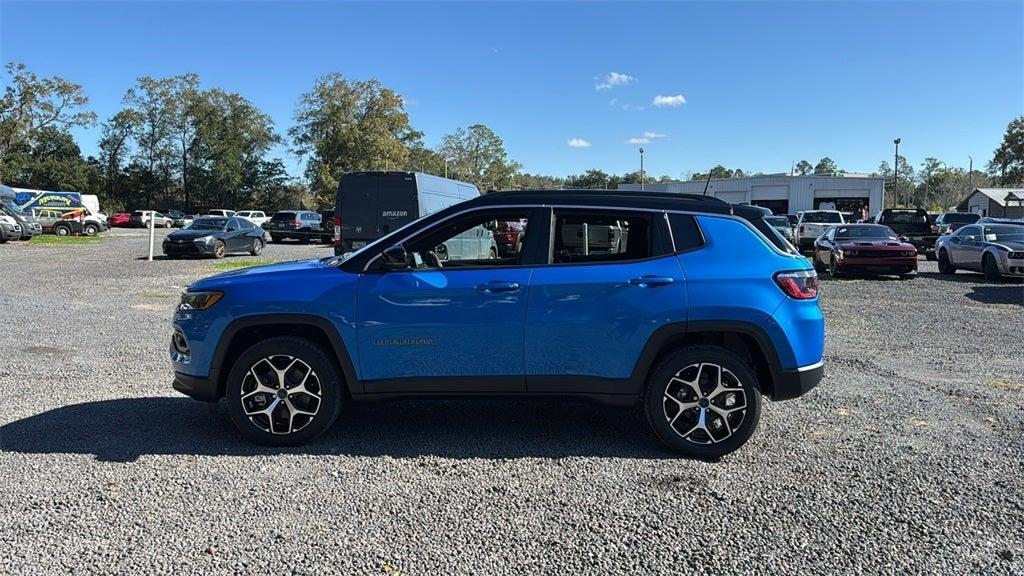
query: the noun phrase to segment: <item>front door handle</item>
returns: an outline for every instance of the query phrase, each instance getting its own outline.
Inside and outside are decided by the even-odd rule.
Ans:
[[[475,290],[487,294],[493,294],[507,292],[515,292],[520,288],[520,284],[516,282],[494,281],[477,285]]]
[[[670,277],[666,277],[646,275],[640,277],[634,278],[629,281],[629,284],[645,288],[648,287],[665,286],[673,283],[674,279]]]

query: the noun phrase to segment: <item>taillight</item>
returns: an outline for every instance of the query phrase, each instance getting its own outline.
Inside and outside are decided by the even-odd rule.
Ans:
[[[301,227],[301,222],[298,218],[294,220],[293,224],[297,227]]]
[[[803,235],[804,233],[804,227],[802,224],[799,228],[799,234]]]
[[[779,287],[789,296],[795,299],[812,299],[817,296],[818,288],[818,278],[816,272],[812,270],[800,270],[777,273],[774,278]]]
[[[334,231],[334,246],[342,246],[342,223],[341,218],[336,216],[332,219],[333,223]]]

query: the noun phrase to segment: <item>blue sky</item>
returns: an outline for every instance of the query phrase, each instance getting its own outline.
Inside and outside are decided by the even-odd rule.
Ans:
[[[872,171],[892,156],[892,138],[902,137],[901,150],[916,167],[928,155],[965,168],[970,154],[978,167],[989,160],[1011,118],[1024,112],[1024,2],[985,3],[574,3],[552,4],[474,3],[357,4],[349,3],[126,3],[19,3],[0,2],[0,57],[24,63],[40,75],[58,75],[83,84],[100,119],[112,116],[135,77],[197,72],[204,85],[240,92],[273,117],[280,133],[289,127],[297,99],[320,74],[335,71],[354,79],[376,78],[408,98],[411,120],[430,146],[459,126],[483,122],[502,136],[511,155],[529,172],[564,175],[595,167],[618,173],[638,169],[637,147],[630,139],[645,138],[647,173],[654,175],[701,171],[718,163],[751,171],[788,171],[792,161],[830,156],[848,171]],[[99,128],[76,131],[85,154],[94,152]],[[611,87],[597,89],[612,72],[630,77]],[[302,170],[283,146],[278,152],[297,176]],[[573,138],[585,140],[589,147],[569,147]],[[653,105],[657,96],[669,97],[662,106]]]

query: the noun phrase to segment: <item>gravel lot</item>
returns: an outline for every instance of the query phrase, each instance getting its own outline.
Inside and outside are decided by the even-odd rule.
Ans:
[[[242,442],[221,405],[213,411],[172,391],[166,351],[171,313],[181,288],[211,271],[211,261],[145,261],[145,232],[116,229],[99,242],[72,246],[0,245],[0,399],[0,574],[104,573],[488,574],[493,573],[781,573],[796,574],[877,573],[1024,574],[1024,360],[1024,287],[1019,283],[989,284],[977,275],[938,276],[933,263],[921,261],[922,275],[911,281],[823,280],[822,299],[828,326],[826,378],[811,395],[766,407],[759,430],[746,447],[716,464],[678,459],[658,448],[640,413],[575,403],[414,401],[348,407],[331,433],[309,448],[270,450]],[[327,255],[324,247],[271,244],[261,258],[270,261]]]

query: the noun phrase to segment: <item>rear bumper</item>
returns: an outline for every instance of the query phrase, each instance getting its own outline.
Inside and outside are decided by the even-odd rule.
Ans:
[[[204,377],[198,377],[185,374],[176,371],[172,383],[172,387],[177,391],[199,401],[212,402],[217,402],[219,398],[217,382],[213,379]]]
[[[824,372],[822,360],[818,363],[793,370],[778,370],[773,372],[773,381],[774,387],[772,400],[776,401],[792,399],[804,395],[816,386],[821,381]]]

